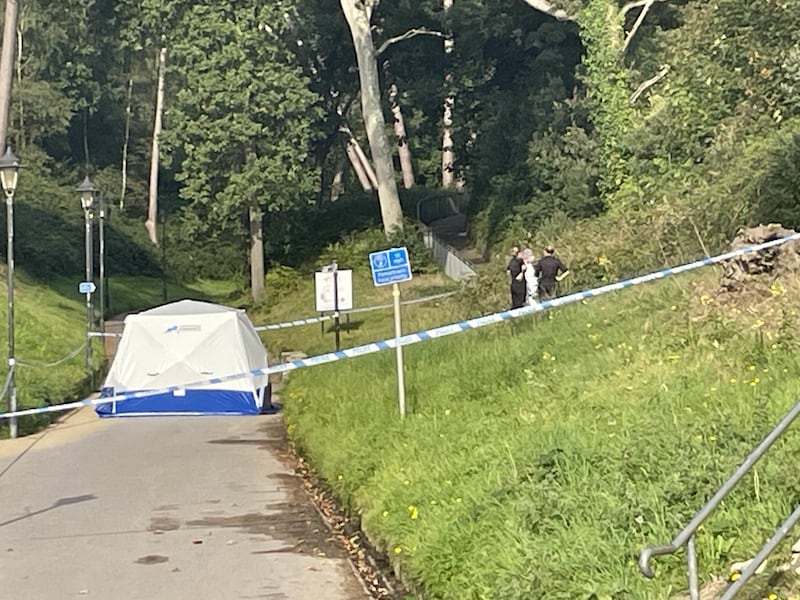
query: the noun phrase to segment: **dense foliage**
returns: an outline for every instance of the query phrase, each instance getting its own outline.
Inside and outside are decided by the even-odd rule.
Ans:
[[[791,1],[654,1],[646,10],[613,0],[554,1],[570,18],[559,21],[521,0],[457,0],[446,13],[438,0],[415,0],[401,3],[374,2],[373,35],[383,90],[396,86],[418,185],[432,193],[441,180],[442,111],[445,97],[452,96],[456,168],[470,192],[474,240],[487,249],[511,239],[557,239],[563,247],[582,246],[586,233],[619,232],[623,223],[642,223],[633,236],[591,254],[615,261],[641,245],[643,259],[628,266],[639,269],[720,245],[736,227],[750,220],[777,220],[796,226],[800,71],[800,7]],[[246,205],[263,210],[265,251],[271,262],[298,262],[297,247],[320,247],[351,228],[345,216],[333,238],[315,240],[308,223],[327,222],[332,197],[361,189],[345,152],[351,133],[367,150],[355,57],[344,16],[320,0],[310,2],[249,0],[230,7],[177,0],[69,0],[56,5],[36,0],[23,4],[9,138],[31,169],[24,176],[37,182],[18,199],[59,215],[57,219],[75,222],[75,203],[68,190],[86,170],[101,184],[109,200],[123,207],[114,217],[149,265],[120,265],[123,271],[158,268],[158,254],[144,244],[140,224],[145,213],[159,50],[166,47],[166,91],[159,205],[167,220],[167,265],[182,276],[239,274],[246,272]],[[667,212],[675,225],[655,233],[647,224],[658,223]],[[442,37],[428,32],[452,34],[453,51],[445,54]],[[215,250],[198,246],[197,239],[211,241]],[[589,256],[569,257],[588,266]],[[424,33],[398,40],[408,30]],[[383,111],[391,124],[388,96]],[[75,271],[75,259],[61,270]]]

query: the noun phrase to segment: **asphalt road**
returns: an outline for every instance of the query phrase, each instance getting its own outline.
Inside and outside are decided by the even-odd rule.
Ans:
[[[9,600],[35,600],[93,598],[103,600],[199,600],[256,599],[283,600],[363,600],[367,597],[346,560],[344,551],[329,539],[329,533],[302,490],[301,483],[281,458],[285,444],[281,417],[180,417],[97,419],[91,410],[83,410],[38,436],[0,442],[0,597]]]

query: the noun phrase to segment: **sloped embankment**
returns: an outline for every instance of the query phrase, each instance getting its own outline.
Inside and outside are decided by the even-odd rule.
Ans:
[[[657,561],[658,578],[649,582],[640,576],[634,561],[641,546],[669,541],[791,405],[800,392],[796,304],[799,297],[790,285],[766,299],[781,318],[771,321],[725,308],[716,295],[721,272],[681,276],[520,321],[410,347],[406,351],[409,416],[401,423],[397,414],[393,356],[387,353],[300,371],[294,374],[283,396],[289,430],[295,442],[374,543],[389,556],[396,571],[426,599],[572,600],[576,598],[661,600],[686,588],[682,557]],[[785,465],[794,463],[800,435],[793,431],[760,465],[705,526],[697,539],[702,578],[726,572],[732,562],[749,558],[791,508],[798,489],[795,479],[786,477]],[[768,595],[770,582],[757,582],[753,599]]]

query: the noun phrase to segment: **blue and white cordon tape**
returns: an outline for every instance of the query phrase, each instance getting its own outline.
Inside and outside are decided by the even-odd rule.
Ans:
[[[261,331],[274,330],[306,325],[327,321],[333,319],[333,315],[324,315],[316,317],[312,317],[290,321],[259,326],[254,327],[256,331]],[[445,298],[457,294],[457,291],[453,291],[415,299],[407,300],[400,303],[403,305],[407,305]],[[343,315],[353,314],[372,311],[394,307],[392,303],[387,304],[364,307],[338,311]]]
[[[68,410],[75,408],[128,400],[181,391],[189,388],[237,380],[252,376],[266,376],[272,373],[280,373],[356,357],[439,338],[505,321],[599,296],[604,294],[733,259],[748,254],[800,239],[800,232],[790,236],[743,248],[723,254],[596,288],[541,302],[537,305],[513,309],[394,338],[277,365],[262,369],[256,369],[245,372],[153,390],[121,394],[111,397],[90,399],[64,404],[4,413],[0,413],[0,419]]]

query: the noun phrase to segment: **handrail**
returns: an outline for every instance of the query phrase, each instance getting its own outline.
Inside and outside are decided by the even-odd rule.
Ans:
[[[650,565],[651,557],[675,553],[682,547],[686,547],[690,600],[699,600],[699,586],[697,572],[697,559],[695,545],[695,536],[698,529],[708,517],[737,485],[744,476],[784,433],[800,414],[800,399],[777,425],[748,456],[708,502],[700,509],[689,523],[669,544],[644,548],[640,553],[639,566],[641,573],[648,578],[654,578],[655,574]],[[764,560],[800,519],[800,504],[764,546],[756,557],[729,588],[720,600],[731,600],[756,571]]]

